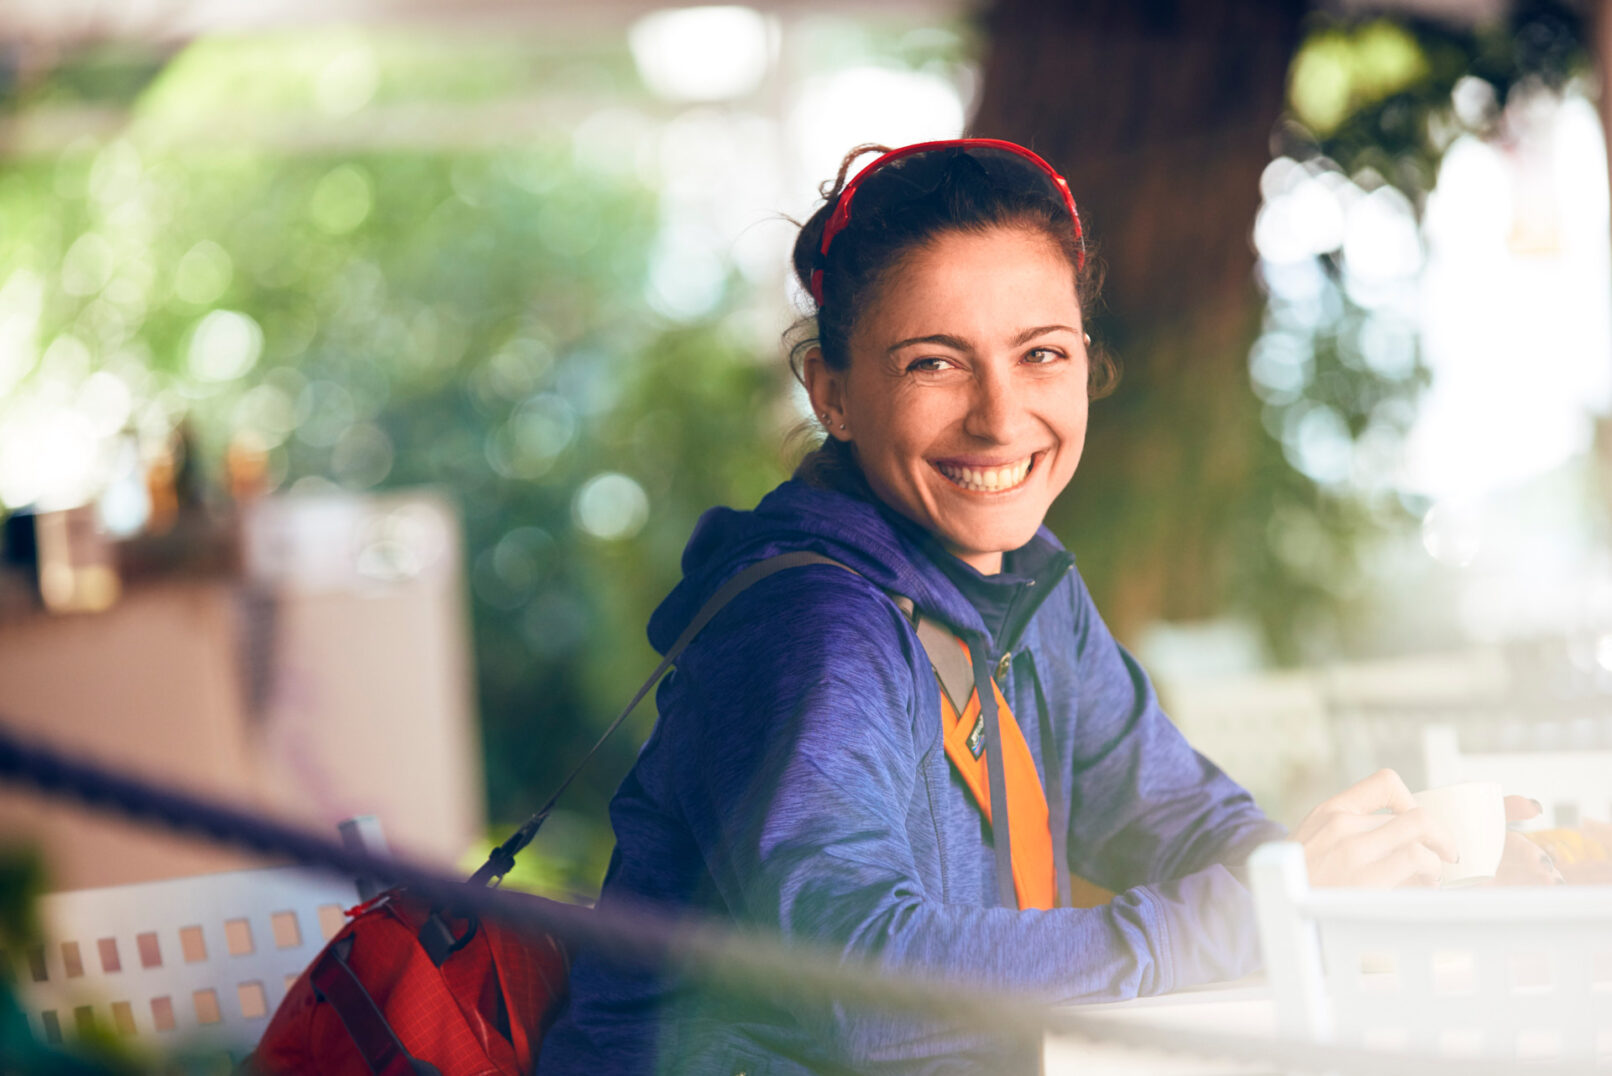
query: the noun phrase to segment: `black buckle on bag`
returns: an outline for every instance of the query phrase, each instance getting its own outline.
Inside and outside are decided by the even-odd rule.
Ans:
[[[466,946],[473,938],[479,926],[479,919],[472,915],[467,918],[467,925],[463,933],[456,937],[443,914],[442,908],[433,908],[418,932],[419,942],[435,966],[440,967],[454,954]]]
[[[528,842],[546,816],[544,811],[530,821],[508,841],[492,850],[487,861],[471,877],[468,884],[497,887],[502,880],[515,866],[515,853]]]

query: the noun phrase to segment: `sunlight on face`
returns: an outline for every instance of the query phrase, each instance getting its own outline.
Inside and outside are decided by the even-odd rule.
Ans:
[[[819,368],[810,379],[818,409],[835,415],[831,435],[851,442],[870,486],[884,502],[930,531],[953,553],[987,575],[1000,570],[1002,553],[1026,545],[1077,468],[1087,422],[1087,351],[1071,267],[1053,241],[1029,230],[999,228],[985,232],[945,234],[910,256],[891,276],[852,333],[849,370],[836,374]]]

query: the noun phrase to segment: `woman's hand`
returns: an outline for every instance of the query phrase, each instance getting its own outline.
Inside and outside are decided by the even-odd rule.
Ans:
[[[1565,880],[1547,852],[1523,833],[1508,830],[1502,859],[1492,884],[1499,885],[1545,885],[1562,884]],[[1535,800],[1509,794],[1505,799],[1506,818],[1508,823],[1524,821],[1538,816],[1542,809]]]
[[[1557,865],[1568,884],[1612,884],[1612,824],[1593,819],[1583,819],[1579,827],[1579,834],[1586,843],[1585,855],[1570,862]]]
[[[1404,885],[1436,885],[1445,861],[1454,862],[1458,854],[1451,834],[1417,807],[1409,790],[1396,772],[1385,768],[1314,808],[1290,837],[1304,846],[1310,884],[1317,887],[1342,886],[1389,888]],[[1385,809],[1393,814],[1377,814]]]
[[[1555,828],[1531,831],[1526,834],[1509,833],[1506,855],[1496,879],[1496,884],[1612,884],[1612,825],[1593,819],[1583,819],[1576,828]],[[1517,797],[1507,797],[1508,817],[1513,821],[1534,817],[1539,813],[1534,801],[1523,801],[1527,808],[1512,816],[1512,802]],[[1514,851],[1513,841],[1523,837],[1523,845]]]

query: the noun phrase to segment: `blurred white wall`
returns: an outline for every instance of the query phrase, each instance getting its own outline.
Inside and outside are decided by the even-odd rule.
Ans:
[[[204,793],[307,826],[334,840],[336,821],[362,812],[378,815],[394,850],[449,867],[483,835],[482,792],[457,522],[447,503],[432,495],[269,499],[252,507],[245,522],[247,571],[232,578],[172,578],[129,585],[113,608],[96,614],[33,614],[0,621],[0,715],[20,730],[172,787]],[[234,868],[252,861],[240,853],[9,789],[0,789],[0,841],[35,843],[45,854],[54,889],[132,882]]]

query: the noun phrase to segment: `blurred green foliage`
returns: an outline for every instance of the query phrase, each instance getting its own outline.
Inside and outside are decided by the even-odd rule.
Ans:
[[[700,511],[717,503],[750,504],[781,478],[783,361],[725,326],[736,295],[696,323],[671,324],[644,302],[648,255],[658,227],[657,193],[635,171],[575,154],[569,129],[519,140],[481,132],[462,148],[456,135],[477,122],[477,102],[637,92],[626,49],[533,55],[532,43],[337,34],[197,41],[149,76],[116,137],[80,140],[58,154],[13,157],[0,166],[0,282],[31,281],[38,291],[40,360],[20,384],[27,393],[73,392],[93,370],[110,370],[131,389],[130,428],[157,432],[184,418],[215,481],[229,440],[246,430],[270,447],[270,469],[281,488],[439,486],[458,502],[463,522],[491,818],[514,823],[539,804],[655,662],[643,632],[650,611],[676,580],[679,553]],[[603,806],[654,717],[652,702],[589,770],[566,804],[577,824],[553,826],[557,877],[573,888],[597,883],[609,842]],[[358,109],[383,105],[419,113],[432,130],[382,130],[378,145],[328,145],[318,131]],[[98,99],[96,58],[23,95],[50,104]],[[602,538],[578,524],[584,508],[612,526]],[[121,66],[113,97],[133,79]]]
[[[1559,0],[1525,0],[1509,6],[1504,17],[1472,25],[1407,15],[1360,17],[1316,15],[1290,69],[1289,103],[1292,121],[1279,134],[1276,148],[1300,159],[1324,154],[1351,176],[1368,170],[1396,186],[1419,207],[1433,187],[1444,151],[1459,134],[1470,132],[1488,136],[1500,133],[1506,104],[1517,91],[1546,90],[1557,92],[1592,74],[1588,27],[1581,6]],[[1460,107],[1454,90],[1469,79]]]
[[[9,984],[0,981],[0,1073],[17,1074],[67,1074],[82,1076],[140,1071],[140,1067],[123,1043],[116,1041],[109,1030],[94,1031],[75,1042],[70,1053],[41,1044],[34,1038],[27,1018]],[[42,943],[37,913],[37,900],[46,886],[44,863],[37,850],[13,847],[0,850],[0,953],[21,955]]]
[[[10,953],[19,953],[40,942],[40,932],[36,904],[37,898],[44,892],[45,878],[44,865],[38,850],[12,847],[0,850],[0,950]]]
[[[1341,248],[1315,257],[1316,291],[1302,303],[1286,303],[1269,287],[1260,348],[1275,339],[1302,352],[1302,387],[1277,399],[1262,391],[1265,435],[1254,454],[1232,582],[1240,606],[1259,621],[1272,656],[1287,663],[1459,644],[1460,638],[1431,638],[1424,623],[1414,639],[1387,622],[1367,566],[1426,513],[1426,501],[1391,488],[1388,463],[1416,417],[1418,400],[1427,383],[1409,281],[1394,296],[1356,294]],[[1519,95],[1565,92],[1592,75],[1587,26],[1579,7],[1556,0],[1527,0],[1511,6],[1504,18],[1474,25],[1405,16],[1315,14],[1290,66],[1288,115],[1273,139],[1273,151],[1367,193],[1389,185],[1403,195],[1419,218],[1447,150],[1459,136],[1506,137],[1506,105]],[[1292,460],[1292,422],[1317,408],[1337,417],[1351,452],[1368,452],[1367,487],[1352,479],[1327,484],[1307,474]],[[1399,338],[1408,361],[1374,362],[1367,353],[1388,338]]]

